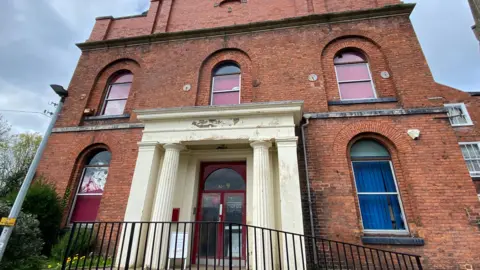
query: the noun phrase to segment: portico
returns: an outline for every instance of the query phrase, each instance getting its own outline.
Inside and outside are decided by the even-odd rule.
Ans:
[[[237,203],[238,215],[243,215],[241,223],[239,219],[233,220],[239,223],[303,234],[303,223],[297,153],[297,138],[295,134],[295,127],[301,120],[303,102],[298,101],[255,103],[228,106],[187,107],[179,108],[142,110],[136,111],[138,117],[145,125],[142,139],[139,143],[139,151],[124,221],[171,221],[173,208],[179,209],[179,221],[200,221],[209,213],[210,219],[228,222],[234,222],[225,218],[231,206]],[[154,261],[161,260],[163,265],[164,256],[158,257],[159,252],[151,252],[161,248],[159,244],[147,246],[145,257]],[[209,188],[205,186],[208,176],[217,171],[220,176],[212,180],[215,186]],[[236,183],[234,172],[238,174],[239,183],[243,180],[244,188]],[[221,173],[220,169],[229,169],[232,173]],[[214,164],[208,171],[204,168],[209,164]],[[205,203],[210,203],[207,214]],[[197,254],[188,254],[190,260]],[[143,234],[139,239],[149,237]],[[244,242],[243,238],[238,242]]]

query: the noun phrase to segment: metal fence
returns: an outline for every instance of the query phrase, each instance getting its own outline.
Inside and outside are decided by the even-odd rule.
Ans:
[[[69,239],[61,269],[211,269],[256,269],[263,270],[288,269],[422,269],[420,256],[379,249],[265,228],[241,224],[218,222],[90,222],[86,223],[74,223],[69,233]]]

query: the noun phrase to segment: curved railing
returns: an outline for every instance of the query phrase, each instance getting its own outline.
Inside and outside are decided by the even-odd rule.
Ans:
[[[258,269],[262,270],[289,269],[422,269],[420,256],[374,248],[353,244],[243,224],[218,222],[87,222],[83,223],[74,223],[69,232],[69,239],[62,264],[62,269],[214,269]]]

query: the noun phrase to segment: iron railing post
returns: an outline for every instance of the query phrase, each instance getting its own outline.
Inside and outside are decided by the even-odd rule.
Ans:
[[[63,259],[62,266],[62,270],[65,269],[66,265],[66,261],[71,248],[73,236],[75,231],[76,225],[76,223],[74,223],[72,228],[70,234],[67,246]]]
[[[232,247],[232,225],[230,222],[229,227],[229,270],[232,270],[233,264]]]
[[[130,256],[132,249],[133,242],[134,236],[135,227],[135,223],[131,223],[131,229],[130,233],[129,242],[127,249],[127,254],[126,258],[125,265],[124,269],[127,270],[129,269]],[[128,224],[127,225],[128,227]]]

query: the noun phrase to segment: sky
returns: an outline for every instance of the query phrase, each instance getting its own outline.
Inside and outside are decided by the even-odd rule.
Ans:
[[[139,14],[148,9],[149,0],[0,0],[0,64],[0,112],[12,126],[12,133],[31,132],[44,133],[51,118],[41,114],[44,110],[53,111],[54,109],[50,102],[58,102],[58,98],[49,87],[50,84],[59,84],[67,87],[75,68],[81,52],[74,44],[87,39],[95,22],[95,17],[108,15],[119,16]],[[428,63],[437,82],[466,91],[480,91],[480,46],[472,32],[473,19],[468,5],[467,0],[408,0],[404,2],[417,2],[417,6],[412,14],[411,19]],[[11,112],[10,110],[36,112],[32,113]]]

